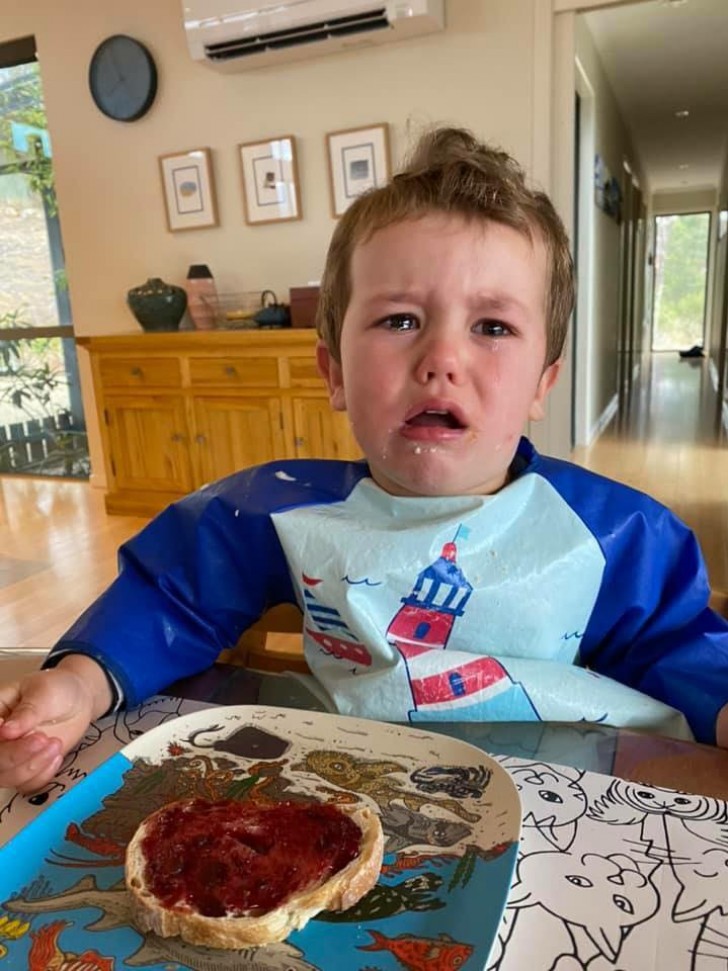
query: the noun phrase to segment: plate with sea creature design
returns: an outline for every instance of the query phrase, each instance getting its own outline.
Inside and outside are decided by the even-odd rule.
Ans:
[[[0,850],[0,955],[6,968],[106,971],[122,968],[267,971],[479,971],[485,966],[506,902],[516,861],[521,822],[520,796],[507,771],[477,748],[456,739],[413,728],[336,715],[261,706],[209,708],[160,724],[115,754],[30,823]],[[189,945],[177,937],[163,938],[134,929],[124,884],[123,863],[127,843],[144,817],[168,802],[191,797],[258,801],[263,804],[290,801],[366,804],[380,815],[384,836],[384,861],[377,885],[348,912],[323,912],[281,944],[227,951]]]

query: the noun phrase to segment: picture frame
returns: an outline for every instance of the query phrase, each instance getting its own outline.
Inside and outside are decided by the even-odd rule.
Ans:
[[[388,181],[390,173],[389,127],[387,123],[380,123],[362,127],[326,133],[326,140],[332,216],[336,219],[343,214],[356,197],[371,188],[383,185]]]
[[[245,220],[250,225],[258,225],[302,219],[295,138],[290,135],[286,135],[238,145],[241,167]]]
[[[218,226],[218,211],[213,177],[211,152],[209,148],[198,148],[160,156],[159,161],[168,230],[172,232]]]

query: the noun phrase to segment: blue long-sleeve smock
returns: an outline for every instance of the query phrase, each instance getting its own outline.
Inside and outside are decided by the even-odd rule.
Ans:
[[[716,716],[728,699],[728,624],[707,607],[709,591],[703,559],[693,534],[668,509],[639,492],[563,461],[540,456],[526,439],[521,440],[509,484],[495,495],[411,498],[388,495],[372,481],[366,463],[314,460],[280,461],[236,473],[173,504],[120,549],[120,575],[56,645],[47,663],[70,651],[88,654],[102,664],[130,706],[181,677],[204,669],[269,607],[295,601],[303,612],[305,654],[320,695],[334,711],[391,720],[589,720],[685,734],[682,712],[697,740],[714,742]]]

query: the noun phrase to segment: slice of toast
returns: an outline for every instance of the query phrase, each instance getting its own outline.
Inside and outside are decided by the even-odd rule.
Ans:
[[[212,813],[224,804],[192,799],[169,804],[149,816],[141,823],[127,848],[125,874],[135,925],[142,931],[151,931],[163,937],[179,936],[188,943],[226,949],[237,949],[282,941],[294,930],[303,928],[310,919],[322,910],[346,910],[360,900],[376,883],[381,869],[383,850],[383,833],[378,815],[367,807],[327,807],[348,817],[360,830],[359,846],[353,859],[328,877],[294,890],[272,908],[261,913],[259,907],[247,912],[228,909],[220,915],[211,916],[203,912],[186,898],[170,902],[159,898],[151,888],[145,848],[152,851],[155,860],[167,859],[171,868],[183,865],[175,843],[171,855],[157,854],[155,841],[165,828],[173,841],[184,826],[184,820],[202,832],[199,850],[192,846],[192,853],[214,868],[215,845],[205,836],[206,818],[189,814]],[[245,866],[236,868],[235,878],[238,885],[248,879]],[[225,803],[225,812],[234,814],[235,807],[245,813],[244,803]],[[155,879],[164,881],[165,874],[155,863]],[[288,833],[296,829],[289,818]],[[169,822],[173,817],[175,829],[170,830]],[[303,813],[306,804],[296,804]],[[324,853],[336,848],[323,848]]]

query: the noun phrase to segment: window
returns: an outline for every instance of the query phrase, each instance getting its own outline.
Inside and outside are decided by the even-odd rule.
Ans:
[[[46,124],[40,69],[36,57],[34,38],[28,37],[0,45],[0,473],[47,474],[87,478],[89,470],[87,444],[60,227],[53,177],[52,148]]]
[[[655,220],[656,259],[654,288],[652,346],[653,351],[688,349],[695,345],[703,345],[705,316],[708,248],[710,214],[705,212],[682,215],[657,216]]]

